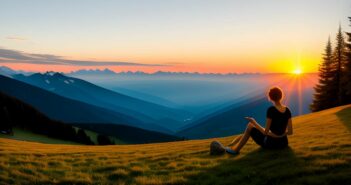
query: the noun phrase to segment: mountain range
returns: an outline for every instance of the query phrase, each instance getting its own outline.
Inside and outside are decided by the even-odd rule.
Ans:
[[[62,96],[68,98],[80,101],[114,111],[119,112],[147,123],[155,124],[168,129],[169,130],[175,130],[181,127],[186,123],[183,121],[192,115],[185,111],[170,108],[135,98],[113,91],[101,87],[86,81],[76,78],[66,76],[60,73],[48,72],[43,74],[37,73],[27,76],[21,74],[13,75],[14,79],[21,81],[46,90]]]
[[[86,127],[91,127],[97,130],[108,132],[112,130],[117,133],[123,133],[123,130],[128,130],[128,126],[174,135],[185,138],[194,139],[226,136],[240,133],[245,129],[247,122],[244,118],[246,116],[254,117],[261,125],[265,125],[265,114],[268,107],[272,105],[263,94],[257,92],[253,94],[249,92],[244,96],[232,101],[228,100],[204,107],[202,112],[192,113],[183,110],[180,106],[157,97],[150,97],[157,101],[170,105],[166,106],[136,98],[142,96],[150,99],[149,95],[142,92],[121,88],[111,90],[102,87],[90,82],[77,78],[68,76],[62,73],[52,72],[28,74],[25,75],[13,70],[4,67],[0,69],[1,74],[6,73],[7,76],[0,76],[0,91],[15,97],[31,105],[51,118],[57,120]],[[312,100],[313,88],[307,87],[302,90],[294,86],[299,84],[290,84],[286,92],[289,100],[286,102],[294,116],[303,114],[309,112],[308,105]],[[177,84],[172,87],[174,91],[174,96],[179,96],[178,90],[183,91],[180,87],[181,81],[177,82]],[[205,91],[198,95],[207,94],[217,95],[212,89],[220,85],[211,84],[212,91]],[[106,69],[107,70],[92,71],[96,73],[115,73]],[[205,87],[207,81],[193,81],[193,83],[202,83]],[[160,92],[164,91],[159,84]],[[192,89],[194,93],[200,91]],[[300,107],[302,101],[305,106]],[[148,84],[153,85],[151,80]],[[166,84],[167,80],[161,83]],[[190,86],[188,88],[195,88]]]
[[[227,76],[246,75],[257,75],[261,73],[239,73],[241,74],[235,73],[228,73],[224,74],[220,73],[209,73],[189,72],[177,72],[161,71],[157,71],[153,73],[148,73],[141,71],[129,71],[115,72],[107,68],[102,70],[98,69],[93,69],[85,70],[87,69],[82,69],[68,73],[66,74],[71,76],[82,75],[143,75],[152,76],[163,75],[170,76],[168,75],[177,76]]]
[[[52,119],[70,123],[108,123],[123,124],[137,127],[145,129],[166,132],[170,132],[169,130],[158,125],[153,124],[144,122],[132,117],[119,112],[114,111],[100,107],[64,97],[48,91],[17,80],[6,77],[0,75],[0,92],[10,95],[26,103],[31,105]]]
[[[98,69],[88,69],[90,70],[83,69],[75,71],[73,71],[69,73],[66,74],[69,75],[74,75],[72,76],[77,75],[112,75],[116,74],[115,72],[111,70],[106,68],[107,69],[102,70]]]

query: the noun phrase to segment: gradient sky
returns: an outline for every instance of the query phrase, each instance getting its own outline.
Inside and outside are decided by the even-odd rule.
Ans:
[[[176,71],[220,72],[224,73],[233,72],[290,72],[299,67],[305,72],[316,72],[326,42],[329,35],[334,39],[340,22],[345,31],[351,31],[347,17],[351,15],[351,0],[236,0],[134,0],[123,1],[111,0],[0,0],[0,49],[14,50],[23,54],[50,54],[66,60],[78,60],[73,64],[34,64],[19,60],[0,64],[18,69],[44,71],[48,70],[65,71],[94,68],[110,68],[116,71],[127,70],[140,70],[151,72],[159,70]],[[120,64],[106,65],[97,65],[99,61],[128,62],[134,62],[138,65],[124,65]],[[79,61],[94,61],[94,65],[79,65]]]

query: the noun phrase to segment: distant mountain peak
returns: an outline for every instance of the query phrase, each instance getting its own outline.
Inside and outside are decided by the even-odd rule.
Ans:
[[[10,68],[6,66],[0,66],[0,69],[3,70],[10,71],[14,72],[15,71]]]
[[[15,75],[19,75],[21,74],[26,75],[30,75],[34,73],[32,72],[28,72],[20,70],[16,70],[9,68],[11,67],[4,66],[0,66],[0,75],[6,76],[11,78]]]
[[[66,77],[63,73],[52,71],[48,71],[42,74],[44,76],[48,76],[61,77]]]
[[[52,76],[57,72],[52,71],[48,71],[43,74],[44,75]]]
[[[107,68],[106,68],[102,70],[98,69],[87,69],[89,70],[83,69],[75,71],[73,71],[70,73],[67,74],[72,75],[100,75],[102,74],[107,75],[111,75],[116,74],[115,72]]]
[[[44,73],[35,73],[28,76],[30,77],[34,77],[38,78],[51,79],[55,78],[60,79],[68,79],[70,78],[66,76],[62,73],[52,71],[48,71]]]

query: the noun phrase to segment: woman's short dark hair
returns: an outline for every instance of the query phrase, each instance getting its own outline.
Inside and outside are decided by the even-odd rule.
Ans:
[[[269,95],[270,100],[275,101],[279,101],[281,100],[283,96],[283,92],[282,92],[281,88],[277,87],[274,87],[270,88],[268,92],[268,97]]]

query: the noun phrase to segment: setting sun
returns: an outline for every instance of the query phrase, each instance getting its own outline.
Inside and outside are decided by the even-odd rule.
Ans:
[[[300,69],[296,69],[291,73],[298,75],[302,74],[302,70]]]

